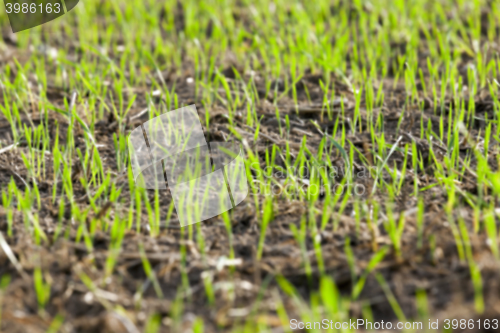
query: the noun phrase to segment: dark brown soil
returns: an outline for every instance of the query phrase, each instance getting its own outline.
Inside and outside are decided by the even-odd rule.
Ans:
[[[321,275],[311,233],[306,236],[307,257],[313,271],[306,273],[304,255],[290,228],[293,223],[299,228],[301,220],[308,215],[308,203],[280,198],[274,201],[274,219],[267,231],[262,260],[255,259],[261,227],[252,195],[231,212],[234,254],[238,261],[233,267],[222,267],[223,257],[229,257],[229,240],[222,218],[215,217],[189,229],[180,229],[174,213],[168,226],[164,223],[171,201],[169,190],[160,192],[162,224],[160,237],[150,237],[147,225],[147,210],[143,208],[141,232],[127,231],[113,275],[103,282],[111,238],[105,229],[95,232],[92,253],[81,239],[77,243],[77,227],[65,212],[61,222],[68,236],[51,241],[58,224],[58,203],[52,204],[53,175],[52,160],[48,155],[46,176],[36,181],[42,198],[38,213],[40,226],[50,240],[39,246],[35,245],[33,236],[26,230],[21,212],[14,212],[13,237],[7,237],[7,210],[0,206],[0,229],[20,264],[17,270],[3,251],[0,255],[0,276],[10,274],[11,282],[2,293],[2,315],[1,328],[3,332],[45,332],[56,315],[64,316],[63,332],[134,332],[109,306],[115,309],[119,306],[138,329],[143,330],[147,317],[158,313],[162,318],[161,332],[183,332],[197,315],[203,318],[206,332],[231,331],[251,318],[281,331],[282,324],[275,309],[278,292],[292,319],[298,317],[293,299],[280,290],[274,277],[283,275],[307,303],[317,294]],[[407,213],[400,257],[391,249],[377,269],[385,278],[407,318],[417,318],[416,291],[425,289],[429,303],[429,312],[433,318],[498,318],[500,314],[500,266],[491,253],[485,232],[473,233],[474,212],[463,197],[457,198],[464,204],[452,214],[463,219],[469,231],[470,243],[475,261],[480,267],[486,312],[480,316],[474,315],[474,290],[467,262],[459,260],[456,244],[445,209],[448,198],[444,187],[436,186],[422,192],[425,201],[424,240],[422,247],[418,248],[413,177],[409,175],[395,201],[395,216]],[[291,130],[288,139],[292,154],[297,154],[305,134],[308,149],[315,154],[323,136],[313,122],[324,132],[331,133],[338,117],[347,130],[345,151],[349,152],[351,143],[356,147],[354,171],[360,173],[365,163],[360,154],[373,164],[372,141],[366,127],[366,109],[362,102],[363,132],[353,135],[350,131],[354,110],[354,96],[342,81],[334,76],[336,95],[345,99],[344,116],[338,102],[332,102],[333,119],[320,111],[323,95],[319,83],[322,73],[309,73],[298,84],[299,107],[295,109],[292,97],[288,96],[279,101],[280,118],[290,117]],[[333,278],[342,294],[348,298],[354,285],[344,249],[347,238],[354,252],[358,274],[362,273],[375,249],[392,243],[380,219],[372,230],[364,219],[357,231],[353,195],[340,215],[333,206],[332,221],[320,235],[325,273]],[[406,95],[403,85],[394,87],[390,75],[384,85],[385,103],[373,113],[382,117],[386,141],[393,145],[401,135],[399,146],[387,163],[403,168],[405,146],[415,140],[419,151],[427,162],[429,155],[429,142],[420,138],[420,124],[431,121],[433,131],[439,134],[439,112],[449,112],[451,99],[446,95],[444,108],[434,106],[432,100],[418,96],[424,107],[422,112],[417,104],[405,105]],[[100,202],[97,210],[92,209],[78,179],[82,171],[78,159],[73,166],[75,199],[80,210],[90,209],[88,219],[98,216],[105,222],[111,222],[115,213],[129,210],[129,187],[126,175],[116,170],[113,134],[119,131],[116,120],[110,113],[95,125],[95,137],[105,169],[115,171],[112,180],[122,190],[119,203]],[[256,80],[259,97],[258,113],[262,118],[258,142],[253,141],[254,129],[245,126],[245,108],[235,116],[237,130],[245,140],[244,145],[258,152],[261,165],[265,167],[266,153],[274,144],[285,150],[285,142],[280,136],[272,96],[265,96],[265,82]],[[164,72],[168,88],[175,84],[180,105],[196,104],[201,120],[209,113],[211,126],[205,129],[208,142],[235,139],[228,127],[225,108],[219,104],[208,110],[200,102],[192,86],[185,81],[194,71],[192,64],[186,62],[184,76]],[[370,274],[359,300],[350,304],[350,316],[361,317],[363,307],[370,306],[375,320],[397,320],[394,312],[377,280]],[[32,183],[20,154],[27,151],[25,140],[16,148],[0,154],[0,187],[5,190],[11,178],[21,190]],[[32,273],[38,265],[52,283],[50,299],[43,315],[39,312]],[[139,249],[143,245],[165,297],[160,299],[144,271]],[[373,197],[369,195],[374,181],[373,177],[360,177],[355,181],[368,189],[359,199],[369,205],[371,201],[386,202],[387,194],[377,191]],[[475,101],[478,118],[493,117],[493,104],[488,92],[484,90]],[[51,85],[46,94],[53,104],[63,107],[65,99],[70,102],[71,91]],[[418,175],[421,188],[438,182],[434,175],[435,164],[431,161]],[[459,185],[464,193],[478,194],[477,180],[472,172],[466,172]],[[60,142],[65,141],[66,117],[50,112],[51,135],[55,136],[55,124],[59,126]],[[13,143],[10,124],[0,116],[0,138],[3,148]],[[202,276],[211,275],[215,294],[215,304],[208,303]],[[130,116],[137,114],[147,105],[144,96],[148,88],[140,87],[134,92],[140,96]],[[25,110],[23,123],[37,125],[38,110]],[[486,122],[477,120],[470,128],[471,138],[484,131]],[[493,168],[497,169],[498,142],[491,142],[490,161]],[[82,272],[98,284],[99,291],[91,292],[81,279]],[[129,131],[148,119],[148,113],[128,122],[125,130]],[[320,196],[314,218],[320,227],[324,196]],[[330,157],[340,168],[344,166],[343,156],[334,148]],[[470,144],[464,141],[460,154],[463,160],[472,156]],[[200,231],[204,240],[204,254],[200,252],[197,242]],[[8,48],[21,61],[27,55],[21,55],[14,45]],[[86,149],[83,137],[75,137],[77,148]],[[434,152],[445,153],[447,148],[433,144]],[[229,80],[236,80],[230,69],[223,72]],[[283,92],[285,86],[276,78],[277,91]],[[141,288],[144,292],[140,300],[133,297]],[[148,191],[150,201],[154,202],[154,191]],[[386,173],[382,176],[388,183],[392,178]],[[14,64],[12,58],[0,65]],[[79,98],[85,99],[84,92],[79,92]],[[283,160],[277,158],[276,163],[283,165]],[[256,198],[262,204],[263,196]]]

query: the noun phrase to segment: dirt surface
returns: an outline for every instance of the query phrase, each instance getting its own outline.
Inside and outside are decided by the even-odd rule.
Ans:
[[[142,331],[150,314],[161,315],[161,332],[181,332],[191,326],[195,317],[203,317],[206,332],[229,331],[242,326],[250,316],[279,332],[283,329],[277,310],[276,300],[281,299],[291,319],[296,308],[295,300],[278,287],[275,277],[280,274],[289,281],[304,300],[314,302],[322,272],[333,278],[341,294],[349,297],[354,283],[345,250],[347,240],[354,254],[357,274],[362,274],[375,250],[390,246],[385,258],[376,268],[385,279],[407,318],[417,318],[416,292],[425,289],[432,319],[458,318],[473,319],[498,318],[500,314],[499,289],[500,265],[491,252],[485,232],[473,233],[474,226],[482,220],[467,203],[466,195],[456,195],[461,207],[450,212],[455,220],[462,219],[469,232],[468,242],[481,272],[485,314],[474,316],[474,289],[469,265],[458,257],[456,240],[445,207],[449,199],[443,186],[432,186],[422,192],[425,208],[422,245],[418,244],[416,198],[413,194],[415,176],[408,172],[399,194],[393,198],[395,219],[406,216],[400,255],[395,252],[382,217],[368,225],[366,212],[359,226],[355,216],[355,201],[367,210],[374,201],[384,206],[389,194],[378,191],[371,195],[374,179],[364,167],[374,163],[371,151],[375,148],[368,129],[365,100],[361,99],[361,130],[352,135],[355,104],[354,94],[341,78],[332,75],[336,99],[330,101],[330,115],[323,109],[322,72],[306,74],[297,84],[297,108],[290,91],[278,103],[280,119],[275,118],[274,91],[279,95],[286,91],[281,79],[274,79],[271,93],[266,95],[265,80],[258,75],[254,78],[259,97],[257,109],[260,121],[260,135],[254,140],[255,128],[249,128],[244,121],[244,108],[234,115],[235,126],[244,147],[257,153],[262,168],[266,168],[266,151],[270,154],[274,144],[285,151],[288,143],[292,158],[297,157],[305,135],[307,148],[315,155],[325,132],[331,134],[335,126],[346,128],[345,151],[349,153],[354,145],[354,181],[365,191],[350,198],[341,211],[342,195],[335,207],[330,207],[331,221],[318,237],[323,261],[320,270],[313,235],[305,233],[305,253],[290,228],[311,215],[307,202],[276,196],[273,203],[274,219],[267,229],[262,258],[258,261],[256,256],[261,230],[255,202],[262,208],[265,196],[251,194],[231,212],[233,238],[229,239],[223,220],[219,216],[188,228],[180,228],[175,211],[165,223],[172,201],[170,191],[160,191],[161,232],[158,237],[150,237],[147,208],[143,205],[139,227],[134,214],[133,227],[126,232],[112,275],[105,278],[106,261],[110,253],[111,236],[108,229],[116,214],[130,211],[130,189],[126,173],[117,170],[113,134],[121,132],[113,113],[104,110],[104,118],[95,123],[95,139],[105,170],[111,171],[111,181],[122,191],[117,202],[100,202],[93,208],[79,179],[84,175],[80,160],[75,157],[72,173],[74,199],[80,211],[87,211],[86,224],[96,230],[89,250],[78,230],[80,224],[70,217],[70,203],[66,201],[66,210],[60,214],[60,195],[52,202],[53,187],[64,188],[60,181],[55,186],[51,155],[46,155],[46,173],[36,180],[41,202],[37,204],[38,224],[49,240],[36,246],[32,230],[25,227],[24,212],[14,210],[12,237],[7,237],[7,209],[0,207],[0,228],[18,263],[17,268],[3,252],[0,256],[0,276],[10,274],[11,282],[2,294],[2,332],[46,332],[56,314],[64,315],[62,330],[69,332],[134,332],[135,327]],[[435,134],[440,132],[439,116],[454,107],[451,96],[441,96],[445,102],[436,107],[432,99],[419,94],[415,103],[404,103],[409,98],[402,83],[394,84],[394,74],[388,74],[382,89],[386,97],[382,106],[374,109],[372,116],[380,121],[387,143],[398,146],[386,164],[403,169],[405,145],[414,143],[427,165],[415,175],[421,188],[439,183],[435,176],[436,160],[442,162],[448,147],[420,138],[421,127],[430,124]],[[226,108],[220,103],[206,109],[188,79],[194,76],[193,64],[186,60],[179,75],[174,71],[161,73],[168,88],[175,85],[179,105],[196,104],[208,142],[237,139],[229,127]],[[371,308],[374,320],[397,320],[385,292],[373,274],[369,274],[359,299],[348,306],[351,317],[362,317],[364,308]],[[0,153],[0,187],[5,190],[12,179],[20,190],[34,186],[22,159],[22,153],[27,154],[26,139],[14,148]],[[485,131],[489,119],[494,118],[494,105],[488,90],[483,90],[474,101],[477,119],[469,129],[469,137],[460,132],[460,160],[475,159],[472,149],[473,139]],[[145,96],[150,87],[130,88],[138,97],[124,127],[126,134],[150,118],[148,113],[135,117],[148,105]],[[32,275],[35,267],[40,267],[51,284],[50,299],[41,316]],[[72,91],[51,81],[48,67],[47,99],[62,109],[71,103]],[[11,65],[10,81],[16,78],[14,58],[21,62],[31,55],[21,51],[4,36],[6,46],[1,66]],[[68,119],[50,111],[48,120],[52,140],[59,134],[59,142],[66,142]],[[465,193],[480,194],[473,164],[465,170],[458,187]],[[142,246],[158,280],[164,298],[159,296],[144,269],[140,246]],[[0,116],[0,140],[4,148],[14,143],[10,123]],[[28,126],[40,124],[40,109],[26,105],[21,121]],[[327,153],[340,170],[345,167],[344,155],[335,146]],[[498,167],[498,142],[490,142],[489,164],[495,171]],[[312,220],[321,227],[324,193],[318,200]],[[84,150],[86,146],[82,126],[76,125],[82,136],[74,136],[75,146]],[[203,278],[214,287],[214,303],[209,306]],[[81,281],[82,272],[98,284],[93,292]],[[223,73],[229,82],[238,82],[230,66]],[[285,139],[278,134],[286,126],[285,115],[289,116],[290,130]],[[27,77],[33,84],[33,95],[40,93],[34,77]],[[59,224],[65,236],[52,240]],[[228,262],[231,241],[236,260]],[[392,178],[385,170],[381,176],[389,184]],[[160,107],[165,100],[161,95],[153,101]],[[121,308],[127,320],[110,309]],[[284,166],[283,156],[275,158],[276,165]],[[85,101],[85,91],[78,91],[78,100]],[[149,202],[154,203],[154,191],[148,190]],[[114,104],[113,100],[107,97],[98,103]],[[200,233],[203,239],[204,253],[200,253]],[[207,112],[211,126],[204,126]],[[6,104],[0,88],[0,104]],[[76,107],[84,115],[83,102]],[[431,143],[436,157],[429,156]],[[233,94],[243,94],[242,90],[233,89]],[[338,182],[345,176],[339,171]],[[464,55],[463,66],[469,61]]]

